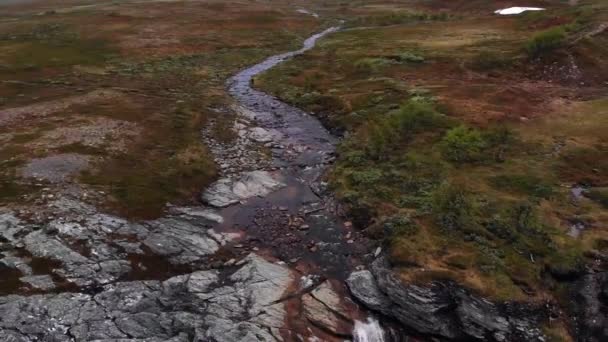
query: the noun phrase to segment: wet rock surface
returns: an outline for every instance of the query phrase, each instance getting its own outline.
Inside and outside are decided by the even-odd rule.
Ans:
[[[471,294],[456,284],[436,282],[428,286],[422,286],[406,284],[393,272],[385,258],[381,257],[372,263],[370,269],[352,273],[346,282],[353,296],[370,309],[395,319],[410,329],[420,334],[434,336],[445,339],[467,340],[522,341],[544,341],[544,336],[538,325],[541,318],[531,312],[525,314],[519,309],[499,306]]]

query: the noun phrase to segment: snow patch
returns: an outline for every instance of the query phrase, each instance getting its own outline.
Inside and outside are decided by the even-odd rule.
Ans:
[[[532,7],[512,7],[508,8],[497,10],[493,13],[500,15],[515,15],[520,14],[527,11],[540,11],[545,10],[544,8]]]

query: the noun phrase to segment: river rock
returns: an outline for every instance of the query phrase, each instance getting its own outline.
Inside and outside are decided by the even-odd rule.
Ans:
[[[221,179],[212,185],[203,193],[202,198],[204,202],[216,207],[225,207],[256,196],[262,197],[286,185],[275,178],[272,173],[265,171],[253,171],[243,173],[236,177],[227,178]]]
[[[533,315],[522,317],[510,316],[503,308],[481,298],[476,297],[456,284],[436,282],[428,286],[419,286],[404,283],[390,268],[385,258],[380,258],[372,263],[370,271],[360,271],[352,273],[347,280],[347,284],[352,294],[367,307],[397,320],[405,326],[422,334],[432,335],[447,339],[462,340],[478,340],[513,341],[517,340],[534,341],[543,341],[542,332],[538,329],[539,319]]]

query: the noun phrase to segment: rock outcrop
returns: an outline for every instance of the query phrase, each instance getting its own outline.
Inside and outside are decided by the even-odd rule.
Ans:
[[[121,282],[106,285],[97,293],[68,293],[26,296],[13,295],[0,298],[0,341],[115,341],[119,340],[140,341],[223,341],[278,341],[284,322],[285,309],[280,300],[294,277],[286,267],[269,262],[256,255],[252,254],[240,261],[240,265],[233,273],[215,270],[201,271],[174,277],[164,281],[143,281]]]
[[[352,273],[348,279],[347,284],[353,296],[370,309],[395,319],[408,328],[425,335],[446,339],[459,340],[500,341],[543,341],[543,336],[533,315],[509,315],[507,309],[475,296],[455,284],[437,282],[427,287],[405,284],[390,269],[388,263],[383,257],[373,262],[370,269]]]
[[[41,223],[27,223],[17,217],[14,212],[6,211],[0,214],[0,239],[4,240],[0,257],[0,264],[15,270],[22,275],[20,280],[23,286],[44,291],[52,289],[55,279],[80,287],[102,286],[126,277],[138,268],[137,272],[148,272],[150,277],[156,271],[133,261],[146,258],[163,261],[175,266],[200,264],[235,236],[231,234],[220,234],[210,228],[212,222],[204,217],[183,214],[140,223],[132,223],[117,217],[99,213],[93,208],[80,202],[65,198],[59,198],[49,204],[50,210],[45,215],[52,215],[50,221]]]

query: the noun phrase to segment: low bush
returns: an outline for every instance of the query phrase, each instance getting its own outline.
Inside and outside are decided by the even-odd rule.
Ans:
[[[415,134],[448,127],[450,123],[445,116],[437,111],[432,103],[425,101],[416,101],[410,100],[400,107],[398,111],[386,115],[382,119],[371,124],[368,131],[366,150],[369,156],[375,159],[383,159],[388,156],[393,149],[398,143],[402,143],[412,139]]]
[[[383,222],[383,229],[385,236],[390,238],[397,237],[405,237],[414,235],[418,231],[418,227],[412,220],[409,216],[399,215],[395,215],[390,217]]]
[[[488,145],[480,131],[461,125],[448,131],[442,140],[440,144],[442,154],[447,160],[458,163],[471,162],[476,162],[482,160],[484,157],[484,151]]]
[[[567,36],[564,27],[556,27],[545,31],[540,32],[535,35],[526,43],[525,48],[527,54],[531,57],[537,57],[541,55],[551,51],[562,46]]]
[[[403,63],[421,63],[425,61],[425,59],[423,56],[410,52],[404,52],[395,57],[395,58],[398,62]]]
[[[461,186],[456,185],[449,182],[444,182],[433,192],[431,201],[432,213],[436,222],[443,231],[451,232],[468,230],[474,223],[474,208],[472,198],[465,189]]]

